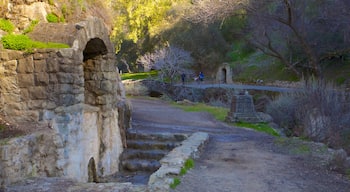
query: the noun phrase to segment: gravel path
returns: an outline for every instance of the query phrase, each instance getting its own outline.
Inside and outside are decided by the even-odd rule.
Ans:
[[[206,113],[192,113],[184,112],[180,109],[170,106],[166,102],[154,99],[137,98],[132,100],[133,110],[133,129],[148,132],[188,132],[203,131],[210,134],[209,142],[204,149],[200,158],[195,160],[195,167],[185,175],[181,177],[181,184],[177,186],[173,192],[253,192],[322,192],[350,192],[350,182],[346,177],[334,172],[327,170],[327,166],[320,163],[320,159],[315,158],[311,155],[302,151],[292,153],[292,148],[279,145],[275,138],[265,134],[256,132],[248,129],[233,127],[223,123],[215,121],[211,116]]]

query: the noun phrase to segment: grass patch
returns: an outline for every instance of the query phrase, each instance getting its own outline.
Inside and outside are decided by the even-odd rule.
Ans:
[[[256,124],[244,122],[238,122],[233,125],[235,125],[241,127],[245,127],[253,129],[257,131],[262,132],[275,136],[280,136],[278,132],[274,129],[270,127],[267,123],[256,123]]]
[[[181,182],[180,178],[176,177],[172,180],[174,181],[170,184],[170,187],[171,189],[175,189]]]
[[[179,175],[182,176],[186,174],[188,170],[193,168],[194,166],[194,160],[190,158],[185,161],[183,166],[180,171]],[[170,184],[170,188],[173,189],[175,189],[177,185],[179,185],[181,182],[180,178],[176,177],[172,180],[174,181]]]
[[[178,107],[187,112],[207,112],[214,116],[214,118],[220,121],[224,121],[226,117],[229,110],[229,109],[224,108],[220,107],[211,106],[201,103],[197,103],[193,105],[185,105],[173,104],[177,107]]]
[[[124,80],[130,79],[133,80],[137,80],[144,79],[152,77],[157,77],[158,75],[158,71],[153,70],[149,72],[133,73],[124,73],[121,75],[121,79]]]
[[[0,29],[9,33],[12,33],[14,31],[15,27],[12,23],[11,21],[1,18],[0,19]]]
[[[38,49],[47,48],[69,48],[69,46],[65,44],[59,43],[55,43],[49,42],[47,43],[35,41],[31,40],[27,35],[19,35],[9,34],[2,37],[1,41],[5,49],[19,50],[24,51],[22,50],[30,51],[35,48],[40,48]]]

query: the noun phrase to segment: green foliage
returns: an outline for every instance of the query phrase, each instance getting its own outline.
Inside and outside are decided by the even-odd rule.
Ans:
[[[0,18],[0,29],[9,33],[12,33],[14,31],[15,27],[10,21],[2,18]]]
[[[172,189],[175,189],[181,182],[181,180],[177,177],[176,176],[173,180],[174,181],[170,184],[170,188]]]
[[[23,31],[23,34],[26,34],[32,32],[34,28],[39,22],[38,20],[32,20],[30,25]]]
[[[149,72],[133,73],[124,73],[121,75],[121,79],[124,80],[130,79],[135,80],[145,79],[148,78],[153,77],[157,77],[158,75],[158,71],[154,70],[153,70]]]
[[[232,50],[230,54],[230,57],[232,62],[241,61],[247,58],[253,53],[254,53],[254,49],[253,49],[246,44],[246,43],[239,41],[238,42],[234,42],[232,46]]]
[[[184,168],[188,170],[193,168],[194,166],[194,160],[190,158],[186,160],[184,164]]]
[[[236,126],[243,127],[251,128],[257,131],[262,132],[269,134],[273,136],[280,136],[278,132],[267,124],[268,123],[258,123],[254,124],[245,122],[239,122],[235,123]]]
[[[32,42],[28,36],[24,35],[16,35],[11,34],[3,36],[1,40],[4,48],[6,49],[21,50],[25,50],[31,48],[32,48]]]
[[[187,169],[183,167],[182,167],[180,171],[180,176],[185,175],[187,173]]]
[[[4,48],[6,49],[19,50],[25,50],[29,51],[34,48],[68,48],[69,46],[65,44],[57,43],[50,43],[52,42],[45,43],[36,41],[32,41],[27,35],[16,35],[11,34],[3,36],[1,40]]]
[[[53,13],[48,13],[50,14],[47,14],[46,18],[49,23],[58,23],[60,21],[58,17],[56,17],[58,16]]]

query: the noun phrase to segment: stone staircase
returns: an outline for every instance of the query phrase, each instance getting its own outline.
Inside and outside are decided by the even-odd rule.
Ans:
[[[143,133],[130,130],[127,133],[127,147],[124,151],[120,157],[120,171],[118,174],[118,181],[127,182],[131,182],[137,184],[146,184],[150,175],[154,172],[159,169],[161,165],[159,161],[160,160],[173,149],[182,144],[180,143],[188,137],[186,134],[166,133]]]

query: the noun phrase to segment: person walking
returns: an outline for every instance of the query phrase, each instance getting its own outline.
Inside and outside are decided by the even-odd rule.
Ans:
[[[181,74],[182,85],[186,84],[185,83],[186,74],[184,73]]]
[[[202,82],[203,82],[204,78],[204,76],[203,72],[200,72],[199,75],[199,81]]]

